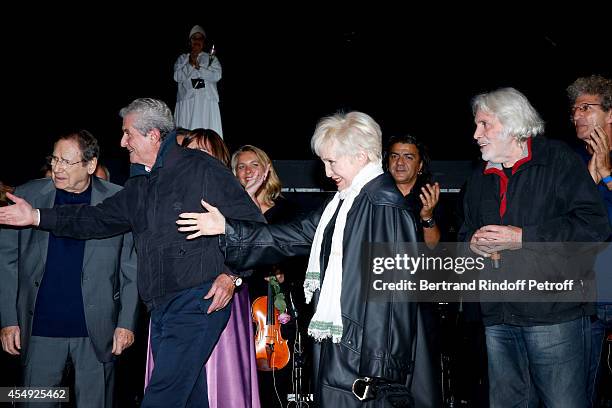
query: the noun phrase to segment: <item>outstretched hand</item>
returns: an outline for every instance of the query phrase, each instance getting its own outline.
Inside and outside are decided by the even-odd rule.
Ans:
[[[0,208],[0,224],[3,224],[15,226],[23,226],[38,225],[37,213],[27,201],[12,194],[7,192],[6,196],[16,204]]]
[[[189,240],[199,237],[199,236],[224,234],[225,230],[225,218],[216,207],[209,204],[203,200],[201,200],[201,205],[209,212],[201,213],[183,213],[179,214],[179,219],[175,222],[181,226],[177,229],[181,232],[194,232],[186,237]]]

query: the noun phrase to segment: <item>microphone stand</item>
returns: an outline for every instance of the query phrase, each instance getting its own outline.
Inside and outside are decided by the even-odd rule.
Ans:
[[[309,394],[304,394],[302,390],[302,370],[304,363],[302,341],[298,323],[298,312],[293,302],[292,296],[290,291],[289,296],[290,303],[293,310],[293,316],[295,320],[296,330],[296,336],[293,349],[292,383],[293,393],[293,400],[290,400],[287,407],[294,406],[297,408],[306,408],[310,407],[309,401],[313,401]]]

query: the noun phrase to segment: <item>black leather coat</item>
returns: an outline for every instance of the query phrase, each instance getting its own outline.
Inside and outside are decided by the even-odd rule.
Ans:
[[[417,242],[414,222],[402,196],[389,174],[383,174],[366,184],[354,202],[349,212],[344,233],[341,303],[343,324],[343,334],[340,344],[323,341],[315,346],[314,358],[315,394],[320,407],[368,407],[374,403],[361,403],[351,392],[352,383],[356,378],[365,376],[381,378],[388,381],[410,385],[418,407],[438,406],[439,396],[431,372],[430,358],[423,332],[419,330],[420,322],[417,303],[405,302],[373,302],[365,300],[374,275],[363,273],[362,268],[367,261],[363,243],[380,243]],[[288,256],[308,255],[324,206],[320,210],[287,224],[268,225],[227,219],[226,235],[221,238],[221,245],[226,253],[226,265],[242,269],[266,263],[275,263]]]

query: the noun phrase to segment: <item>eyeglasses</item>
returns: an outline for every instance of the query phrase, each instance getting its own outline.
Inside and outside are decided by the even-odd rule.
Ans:
[[[64,167],[72,166],[82,162],[86,162],[86,160],[81,160],[73,162],[69,162],[68,160],[51,155],[46,157],[46,161],[49,165],[53,167],[53,166],[60,165]]]
[[[582,113],[589,111],[591,106],[601,106],[601,104],[597,103],[582,103],[582,104],[574,106],[571,107],[570,111],[572,116],[574,115],[576,111],[578,111]]]

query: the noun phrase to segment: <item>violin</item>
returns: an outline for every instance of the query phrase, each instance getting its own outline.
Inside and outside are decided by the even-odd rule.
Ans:
[[[289,347],[287,341],[282,338],[280,324],[278,319],[280,312],[274,306],[274,299],[272,286],[268,282],[268,295],[259,297],[252,302],[252,316],[253,320],[257,325],[257,330],[255,336],[256,360],[257,371],[270,371],[282,369],[288,364],[290,357]]]

